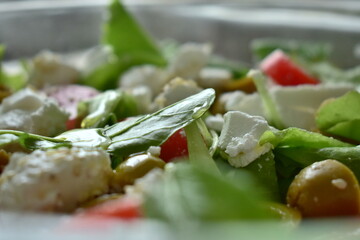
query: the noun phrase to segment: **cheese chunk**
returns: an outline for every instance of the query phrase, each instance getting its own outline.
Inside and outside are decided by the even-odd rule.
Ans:
[[[0,107],[0,129],[18,130],[41,135],[48,136],[53,136],[65,131],[66,129],[66,122],[69,116],[65,111],[61,109],[55,101],[30,89],[24,89],[4,99]]]
[[[229,155],[228,160],[231,165],[235,167],[244,167],[248,165],[256,159],[271,149],[271,144],[267,143],[261,146],[258,143],[260,138],[265,131],[270,130],[270,128],[267,122],[264,118],[257,116],[252,116],[242,112],[236,111],[230,111],[224,115],[224,125],[219,138],[219,147]]]
[[[109,155],[102,149],[62,148],[45,151],[37,150],[30,154],[16,153],[12,155],[10,162],[5,168],[0,178],[0,208],[34,211],[59,211],[63,212],[72,211],[81,203],[95,196],[108,192],[108,184],[112,173]]]
[[[315,117],[315,113],[323,101],[330,98],[340,97],[341,96],[354,88],[352,85],[340,85],[302,85],[291,87],[273,87],[270,89],[270,93],[273,98],[279,112],[281,119],[286,127],[297,127],[309,130],[313,130],[316,128]],[[264,110],[261,99],[258,93],[250,94],[249,95],[239,91],[223,96],[225,109],[227,111],[241,111],[253,115],[261,116],[265,117]]]

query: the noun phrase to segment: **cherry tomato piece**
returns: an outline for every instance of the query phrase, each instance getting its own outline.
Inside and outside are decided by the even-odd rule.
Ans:
[[[260,65],[260,69],[268,76],[272,78],[273,81],[280,85],[285,86],[294,86],[304,84],[318,84],[319,80],[311,76],[293,62],[282,50],[277,50],[273,52],[262,61]]]
[[[160,155],[159,157],[166,162],[169,162],[174,160],[180,158],[188,156],[188,150],[187,141],[184,129],[180,129],[171,136],[170,136],[168,140],[161,145],[161,150]]]

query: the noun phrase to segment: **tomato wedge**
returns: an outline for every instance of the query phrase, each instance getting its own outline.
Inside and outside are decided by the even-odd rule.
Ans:
[[[184,129],[181,129],[177,131],[164,142],[161,146],[160,158],[166,162],[170,162],[180,158],[188,156],[188,151],[187,140],[186,135]]]
[[[317,79],[311,76],[293,62],[283,51],[279,50],[275,50],[260,63],[260,68],[267,76],[271,77],[273,81],[280,85],[285,86],[294,86],[304,84],[316,84],[321,83]]]

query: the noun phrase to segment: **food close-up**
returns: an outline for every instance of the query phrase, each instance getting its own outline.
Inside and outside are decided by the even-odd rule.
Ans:
[[[95,236],[118,226],[140,225],[149,222],[159,224],[167,231],[159,239],[170,237],[187,239],[216,238],[226,232],[231,238],[243,233],[247,238],[263,236],[272,239],[311,239],[330,239],[328,234],[339,226],[339,236],[334,233],[335,239],[360,237],[358,231],[360,211],[360,65],[339,66],[333,60],[336,47],[329,42],[309,39],[283,38],[277,36],[251,39],[248,48],[252,58],[251,63],[229,57],[217,51],[217,44],[227,44],[225,37],[216,43],[206,39],[202,41],[182,41],[171,38],[158,39],[149,34],[127,5],[117,0],[111,0],[105,4],[100,39],[97,45],[74,51],[57,51],[45,47],[34,54],[12,57],[11,43],[0,41],[0,213],[0,225],[20,216],[50,216],[58,219],[46,230],[49,235],[96,232]],[[157,224],[152,231],[145,227],[150,232],[157,232]],[[351,230],[342,227],[344,221]],[[149,238],[156,239],[156,235],[148,234]]]

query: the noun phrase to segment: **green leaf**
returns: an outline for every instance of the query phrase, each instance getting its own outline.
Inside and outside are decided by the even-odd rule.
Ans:
[[[267,80],[266,78],[260,71],[256,70],[251,70],[248,74],[249,77],[252,78],[256,86],[257,90],[260,95],[264,108],[265,108],[266,118],[270,125],[271,125],[279,129],[283,129],[285,125],[284,125],[282,121],[274,100],[270,94],[267,87]]]
[[[65,132],[55,137],[54,139],[69,142],[75,147],[93,147],[95,148],[100,147],[106,150],[110,143],[110,139],[106,137],[103,133],[103,129],[100,129],[94,128],[92,129],[76,129]]]
[[[119,0],[113,0],[109,7],[109,13],[110,15],[104,27],[104,33],[103,40],[105,44],[112,46],[115,54],[121,59],[125,59],[129,61],[137,59],[142,59],[146,63],[163,66],[167,63],[164,58],[153,41],[150,38],[131,15],[120,2]]]
[[[360,142],[360,93],[355,91],[351,91],[343,96],[333,100],[327,102],[320,107],[316,115],[316,123],[318,128],[322,131],[329,134],[355,140]]]
[[[193,164],[201,168],[214,174],[218,174],[220,175],[219,169],[218,169],[214,160],[210,154],[207,146],[205,143],[203,136],[201,134],[197,125],[197,122],[202,120],[197,120],[197,121],[192,123],[186,126],[185,129],[187,140],[189,155],[189,161]]]
[[[352,145],[318,133],[307,131],[303,129],[297,128],[291,127],[293,128],[289,128],[279,131],[266,131],[262,136],[260,140],[260,145],[264,144],[268,142],[272,144],[276,148],[296,148],[301,147],[310,148],[314,148],[318,149],[328,147],[348,147],[352,146]]]
[[[138,113],[137,106],[135,100],[128,94],[119,90],[109,90],[104,92],[90,100],[80,103],[79,110],[80,108],[80,116],[87,116],[82,120],[81,127],[84,128],[97,128],[104,127],[109,125],[113,125],[119,119],[139,114]]]
[[[258,189],[254,187],[254,181],[245,171],[238,175],[238,182],[230,181],[226,178],[217,174],[212,174],[190,164],[183,163],[176,165],[165,172],[164,179],[147,192],[145,199],[145,212],[148,217],[164,220],[172,224],[176,227],[183,225],[189,222],[200,221],[198,222],[241,220],[251,220],[268,219],[274,216],[264,208],[261,195]]]
[[[0,147],[4,147],[8,144],[13,143],[17,143],[19,144],[26,149],[30,150],[41,149],[55,148],[62,147],[70,147],[71,143],[68,141],[62,139],[58,139],[49,137],[46,137],[34,134],[27,133],[19,131],[11,130],[0,130]]]
[[[0,85],[6,87],[12,91],[16,91],[24,87],[26,83],[26,72],[24,68],[21,72],[20,72],[16,74],[9,74],[5,72],[2,68],[1,62],[5,52],[5,48],[4,46],[0,44]]]
[[[215,91],[212,89],[207,89],[195,95],[189,97],[154,113],[132,120],[119,123],[109,127],[105,128],[104,132],[112,141],[109,147],[109,151],[114,154],[120,156],[127,156],[132,153],[145,151],[151,146],[157,146],[163,143],[169,137],[178,130],[188,125],[203,115],[209,108],[213,102],[215,97]]]
[[[308,62],[315,62],[324,61],[328,59],[330,55],[331,51],[331,45],[326,43],[301,41],[281,39],[264,38],[262,39],[256,39],[251,42],[251,48],[254,55],[260,60],[264,58],[276,49],[280,49],[286,53],[291,57],[300,58]]]
[[[112,0],[108,8],[109,17],[104,26],[103,37],[103,43],[111,47],[113,54],[109,59],[82,80],[83,84],[91,86],[100,90],[104,90],[116,88],[118,80],[120,75],[132,67],[137,65],[150,64],[160,66],[166,65],[166,61],[152,40],[138,24],[132,16],[118,0]]]

